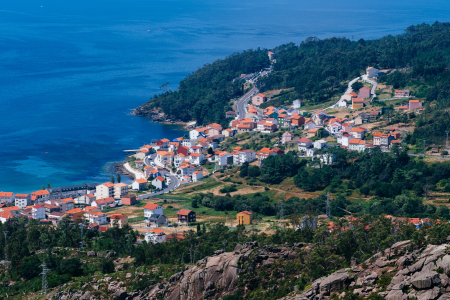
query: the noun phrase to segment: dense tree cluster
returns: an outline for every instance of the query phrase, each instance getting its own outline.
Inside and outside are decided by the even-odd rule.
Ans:
[[[151,100],[143,105],[143,109],[161,108],[170,118],[185,121],[196,120],[198,125],[215,122],[225,125],[228,123],[225,117],[225,112],[230,109],[229,104],[230,100],[243,95],[243,80],[235,79],[240,77],[241,74],[249,74],[260,70],[270,65],[266,49],[258,49],[256,50],[250,50],[240,53],[236,53],[224,59],[221,59],[205,66],[190,74],[181,82],[177,91],[168,91],[159,95],[155,95]]]

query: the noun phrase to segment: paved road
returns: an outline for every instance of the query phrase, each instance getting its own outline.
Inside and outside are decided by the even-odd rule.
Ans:
[[[252,96],[258,93],[260,91],[255,87],[254,87],[236,102],[236,104],[238,115],[237,119],[244,119],[246,114],[246,109],[245,109]]]
[[[251,99],[251,97],[259,92],[259,90],[255,87],[254,87],[247,93],[236,102],[237,112],[238,114],[237,119],[244,119],[246,114],[246,107]],[[273,68],[272,64],[271,66],[258,73],[258,75],[249,82],[254,83],[256,83],[259,77],[265,76],[271,73],[273,69]]]
[[[169,184],[163,190],[159,191],[152,192],[142,195],[138,196],[137,198],[141,200],[141,199],[145,199],[156,195],[161,195],[167,193],[176,189],[180,184],[180,182],[177,176],[171,173],[170,173],[166,175],[168,176],[170,180]],[[154,153],[144,158],[144,164],[148,166],[151,166],[151,162],[153,162],[157,155],[158,154]]]
[[[341,100],[344,95],[345,97],[345,95],[353,92],[352,86],[356,81],[360,79],[360,77],[358,77],[353,79],[348,83],[348,87],[347,89],[344,93],[336,103],[324,109],[324,110],[329,109],[336,108],[340,106],[338,105]]]

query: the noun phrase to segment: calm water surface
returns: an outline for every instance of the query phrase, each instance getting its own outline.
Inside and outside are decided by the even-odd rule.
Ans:
[[[135,148],[155,138],[174,138],[185,134],[176,127],[152,123],[147,119],[130,115],[129,111],[160,91],[158,87],[165,82],[170,82],[172,90],[190,72],[207,63],[235,52],[251,48],[270,48],[289,42],[299,43],[310,35],[324,38],[334,36],[369,39],[402,32],[408,25],[450,20],[450,1],[370,1],[295,0],[287,1],[249,0],[245,1],[189,0],[100,0],[90,1],[21,0],[0,2],[0,191],[31,192],[48,183],[57,186],[88,182],[102,182],[111,176],[111,162],[122,160],[124,156],[122,150]]]

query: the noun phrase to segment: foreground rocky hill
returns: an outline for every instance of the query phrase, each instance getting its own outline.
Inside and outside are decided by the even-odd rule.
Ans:
[[[343,298],[348,294],[354,294],[363,298],[396,300],[413,299],[425,300],[430,299],[450,299],[450,280],[448,276],[450,269],[450,244],[437,245],[429,245],[428,247],[413,251],[409,241],[403,241],[396,244],[391,248],[377,254],[367,261],[360,265],[355,265],[351,268],[339,270],[329,276],[318,279],[311,284],[310,288],[297,295],[284,298],[286,300],[330,299],[336,296]]]
[[[290,247],[260,247],[256,241],[237,246],[233,252],[216,251],[215,255],[202,259],[194,265],[186,266],[185,270],[175,274],[160,283],[147,286],[143,289],[134,291],[127,289],[127,279],[135,282],[143,280],[144,273],[129,274],[121,280],[108,277],[85,283],[80,290],[62,288],[48,297],[51,299],[103,299],[128,300],[153,299],[186,300],[219,299],[239,293],[243,299],[252,284],[256,284],[263,290],[278,289],[279,285],[268,285],[256,273],[272,270],[270,278],[281,281],[285,275],[276,273],[276,268],[281,265],[286,266],[295,262],[299,254],[311,251],[313,245],[297,243]],[[353,260],[353,267],[339,270],[330,275],[316,280],[301,291],[297,286],[293,286],[290,295],[281,299],[286,300],[341,299],[386,299],[390,300],[419,299],[450,299],[450,244],[431,245],[414,251],[410,240],[394,244],[391,248],[377,254],[368,260],[359,264]]]

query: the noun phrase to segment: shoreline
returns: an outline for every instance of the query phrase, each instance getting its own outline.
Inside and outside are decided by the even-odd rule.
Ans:
[[[131,110],[131,114],[137,116],[151,119],[151,122],[155,123],[159,123],[167,125],[178,125],[183,126],[183,130],[187,131],[191,130],[195,128],[195,121],[184,122],[184,121],[177,120],[173,120],[167,117],[165,113],[160,111],[156,109],[154,109],[150,111],[144,111],[141,105],[138,107]]]
[[[135,175],[127,170],[124,166],[124,164],[127,162],[125,161],[121,161],[119,162],[115,162],[113,166],[113,170],[118,173],[118,174],[127,176],[129,178],[134,181],[135,179]]]

